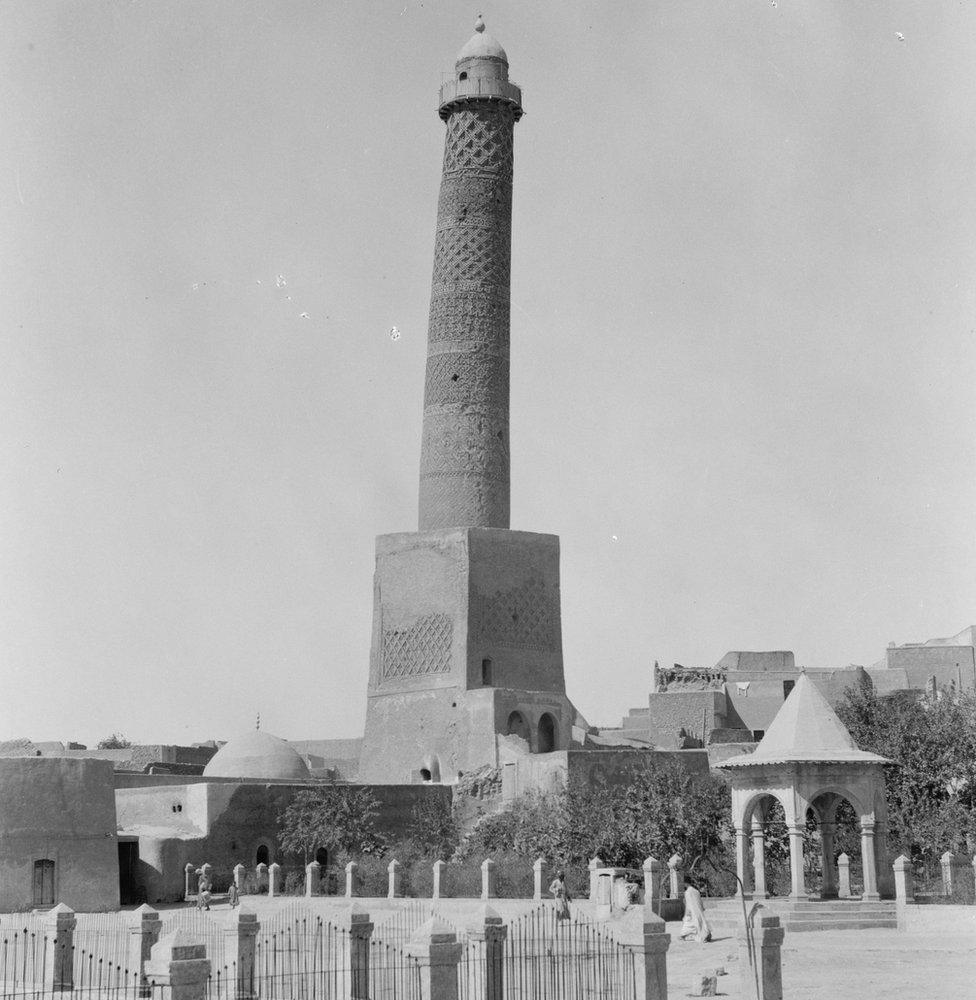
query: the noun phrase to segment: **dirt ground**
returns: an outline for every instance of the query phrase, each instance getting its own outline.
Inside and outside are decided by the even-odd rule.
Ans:
[[[969,925],[962,929],[910,931],[880,929],[786,934],[782,952],[784,1000],[953,1000],[976,997],[976,931]],[[680,923],[669,923],[667,928],[673,939],[668,954],[669,1000],[688,996],[695,975],[709,973],[722,966],[727,974],[718,978],[718,995],[741,1000],[754,1000],[754,990],[741,988],[736,939],[726,936],[704,945],[679,940]]]

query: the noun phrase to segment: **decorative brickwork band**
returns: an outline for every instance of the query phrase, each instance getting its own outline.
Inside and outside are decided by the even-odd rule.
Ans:
[[[511,220],[514,125],[521,115],[521,106],[510,101],[460,95],[440,112],[447,124],[434,256],[420,477],[419,528],[425,530],[467,526],[509,528],[510,518],[509,385],[509,308],[511,252]],[[500,80],[490,83],[500,92],[505,89]]]

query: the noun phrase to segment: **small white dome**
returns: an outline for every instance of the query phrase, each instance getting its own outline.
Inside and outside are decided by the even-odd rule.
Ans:
[[[506,52],[497,40],[486,31],[484,22],[479,14],[475,27],[475,33],[459,52],[457,62],[472,58],[478,58],[497,59],[503,61],[507,66],[508,62]]]
[[[268,733],[252,730],[227,742],[211,759],[204,769],[203,776],[234,778],[300,780],[308,780],[311,774],[305,762],[295,749],[283,740]]]

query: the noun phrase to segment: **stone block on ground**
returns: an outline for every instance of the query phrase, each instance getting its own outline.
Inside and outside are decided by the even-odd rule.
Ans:
[[[694,997],[709,997],[717,995],[717,977],[714,975],[701,974],[694,977],[691,988],[690,995]]]

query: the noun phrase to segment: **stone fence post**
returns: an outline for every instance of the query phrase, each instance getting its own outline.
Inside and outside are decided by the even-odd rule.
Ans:
[[[370,968],[370,941],[374,926],[367,912],[357,903],[351,903],[340,922],[340,927],[347,935],[347,948],[344,957],[346,969],[345,974],[348,978],[347,988],[339,994],[352,1000],[369,1000],[370,996],[369,972]]]
[[[246,867],[242,864],[237,864],[233,869],[233,881],[237,888],[239,895],[244,895],[246,884]]]
[[[896,900],[898,904],[914,903],[914,872],[910,861],[903,853],[893,862]]]
[[[668,1000],[667,975],[667,953],[670,943],[670,936],[665,929],[665,922],[646,905],[643,912],[643,935],[640,944],[627,946],[633,956],[634,964],[634,979],[636,986],[635,1000]]]
[[[668,860],[670,896],[674,900],[682,897],[684,893],[685,887],[684,877],[682,868],[683,860],[681,856],[676,853]]]
[[[208,884],[212,885],[212,876],[213,866],[208,863],[204,863],[201,867],[199,873],[201,877],[206,878]]]
[[[146,976],[149,983],[157,988],[162,987],[161,1000],[205,1000],[212,962],[206,956],[206,945],[187,931],[177,930],[164,936],[152,947],[150,959],[146,964]]]
[[[470,972],[472,977],[477,977],[481,971],[484,979],[480,985],[474,978],[468,983],[471,994],[483,1000],[504,1000],[504,962],[506,942],[508,930],[499,914],[494,909],[485,905],[475,923],[470,926],[467,933],[468,942],[480,942],[484,960],[483,972],[477,961],[471,963]]]
[[[260,892],[261,888],[267,886],[268,882],[268,867],[266,863],[262,862],[256,865],[255,872],[255,892]]]
[[[544,859],[538,858],[533,864],[533,901],[541,901],[543,892],[543,883]],[[976,858],[973,863],[976,864]]]
[[[191,863],[188,862],[185,866],[184,871],[184,901],[189,900],[191,896],[196,895],[197,887],[196,867]]]
[[[258,993],[256,986],[256,940],[259,929],[259,925],[256,913],[243,906],[231,912],[225,931],[225,961],[232,967],[236,967],[236,978],[234,986],[234,1000],[255,1000]]]
[[[310,897],[321,894],[321,866],[319,862],[313,860],[305,868],[306,877],[305,892],[306,897]]]
[[[401,886],[401,879],[400,864],[396,859],[392,859],[388,866],[388,898],[396,898],[402,895]]]
[[[437,899],[441,898],[441,886],[442,878],[445,866],[445,862],[439,859],[433,863],[432,870],[432,898]]]
[[[964,863],[963,858],[954,852],[946,851],[940,859],[942,873],[943,891],[946,896],[950,896],[960,888],[960,873]]]
[[[356,862],[350,860],[345,867],[345,894],[346,898],[352,898],[356,895],[356,891],[358,887],[358,866]]]
[[[282,880],[281,865],[276,862],[268,865],[268,897],[273,898],[281,893],[282,889]]]
[[[603,861],[599,856],[595,856],[588,862],[589,880],[589,899],[592,901],[596,899],[598,886],[598,879],[597,870],[605,866]]]
[[[661,874],[662,867],[660,862],[650,855],[643,863],[642,867],[644,884],[644,903],[655,915],[661,916],[662,883]]]
[[[417,960],[420,974],[420,996],[425,1000],[459,1000],[459,965],[463,947],[450,927],[434,916],[420,926],[406,944],[406,953]]]
[[[758,1000],[783,1000],[781,960],[781,948],[785,934],[778,917],[757,915],[752,926],[752,950],[750,950],[746,927],[738,927],[737,932],[738,950],[741,981],[740,989],[743,996],[757,996]]]
[[[130,972],[139,976],[141,997],[149,994],[145,991],[145,967],[151,956],[151,949],[158,942],[162,924],[158,912],[143,904],[129,915],[127,926],[129,931],[128,968]]]
[[[484,901],[496,897],[495,868],[495,862],[490,858],[483,861],[481,867],[482,876],[481,897]]]
[[[74,985],[73,974],[73,945],[74,933],[77,923],[74,912],[65,903],[60,903],[44,916],[44,929],[45,937],[49,943],[45,950],[44,963],[44,992],[58,992],[71,991]]]
[[[838,881],[839,882],[838,893],[839,898],[850,898],[851,894],[850,865],[850,857],[845,853],[841,853],[837,859]]]

